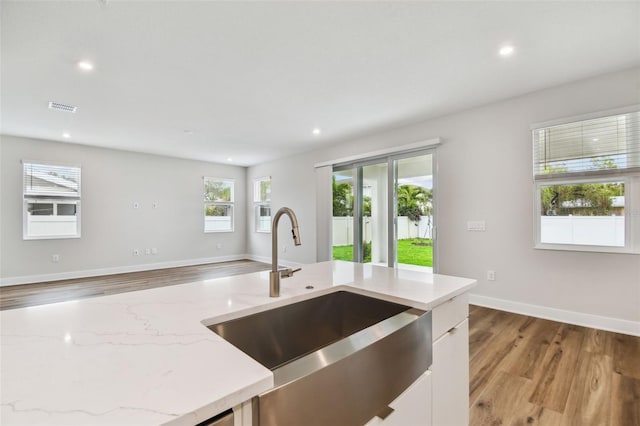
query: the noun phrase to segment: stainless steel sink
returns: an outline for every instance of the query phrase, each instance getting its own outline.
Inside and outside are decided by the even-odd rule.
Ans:
[[[209,326],[210,329],[272,371],[285,364],[353,334],[365,328],[409,309],[409,307],[349,292],[342,291],[274,309]]]
[[[254,425],[361,425],[382,411],[431,365],[431,313],[394,303],[345,291],[341,291],[213,325],[207,327],[274,372],[275,387],[253,399]]]

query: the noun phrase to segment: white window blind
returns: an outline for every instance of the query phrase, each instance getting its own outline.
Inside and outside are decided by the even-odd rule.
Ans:
[[[542,179],[562,176],[589,175],[618,173],[622,171],[640,171],[640,111],[614,115],[564,124],[537,128],[533,129],[533,141],[534,173],[536,179]]]
[[[75,167],[52,165],[23,161],[23,239],[75,238],[80,237],[80,189],[81,167]]]
[[[637,213],[637,201],[640,197],[640,107],[636,105],[622,109],[580,117],[568,123],[559,121],[532,126],[533,132],[534,211],[535,247],[543,249],[589,251],[615,253],[640,253],[640,223]]]
[[[23,175],[24,179],[24,197],[66,197],[75,198],[79,197],[80,167],[69,167],[30,163],[24,162],[23,167],[24,171]]]

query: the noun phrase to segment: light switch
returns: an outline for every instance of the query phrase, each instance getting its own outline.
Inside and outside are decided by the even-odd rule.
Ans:
[[[486,230],[485,226],[485,222],[486,221],[483,220],[479,221],[468,221],[467,224],[467,230],[470,231],[484,231]]]

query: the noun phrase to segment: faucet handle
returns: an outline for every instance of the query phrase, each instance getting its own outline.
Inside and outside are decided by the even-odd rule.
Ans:
[[[292,268],[286,268],[288,269],[281,270],[280,273],[281,278],[285,278],[292,277],[294,273],[299,271],[303,268],[290,269]]]

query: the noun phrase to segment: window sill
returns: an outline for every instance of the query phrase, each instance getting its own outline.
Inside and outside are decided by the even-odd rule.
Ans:
[[[627,247],[601,246],[580,245],[566,244],[557,244],[539,243],[534,246],[534,249],[541,250],[566,251],[577,252],[591,252],[598,253],[621,254],[640,254],[640,251]]]
[[[27,241],[28,240],[44,240],[65,239],[80,239],[81,235],[77,234],[79,235],[63,235],[41,236],[24,236],[23,234],[23,240]]]

